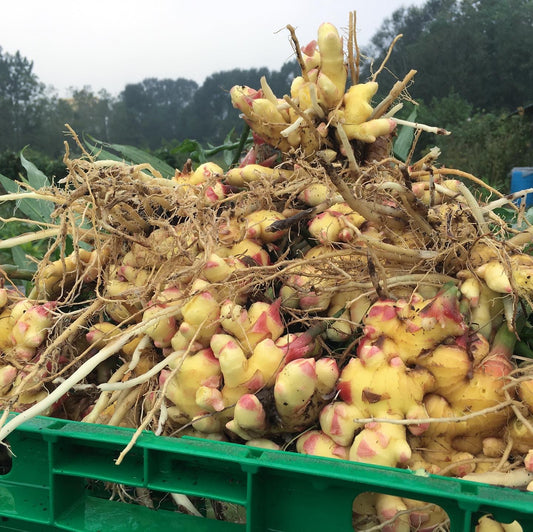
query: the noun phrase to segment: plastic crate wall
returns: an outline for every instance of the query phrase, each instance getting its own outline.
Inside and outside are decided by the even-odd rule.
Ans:
[[[455,479],[435,476],[420,476],[408,471],[337,460],[305,456],[289,452],[265,450],[236,444],[184,437],[179,439],[160,437],[144,432],[120,466],[115,465],[115,460],[131,439],[134,430],[39,417],[24,424],[9,435],[8,442],[14,454],[9,472],[0,475],[0,530],[38,531],[53,530],[86,531],[144,531],[168,529],[193,532],[228,531],[307,531],[352,531],[352,502],[358,494],[370,491],[392,494],[437,504],[447,511],[453,531],[473,531],[480,515],[492,514],[496,520],[503,522],[519,521],[525,532],[533,529],[533,494]],[[163,508],[153,509],[98,496],[90,490],[92,479],[167,493],[180,493],[242,505],[246,513],[246,524],[241,524],[193,516]]]

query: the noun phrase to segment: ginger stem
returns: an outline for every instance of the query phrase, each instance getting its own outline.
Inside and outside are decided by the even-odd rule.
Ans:
[[[390,57],[393,49],[398,40],[403,37],[403,34],[398,34],[393,40],[388,49],[386,55],[377,71],[372,75],[371,80],[373,83],[384,68]]]
[[[136,402],[138,401],[141,394],[141,389],[140,388],[132,390],[124,396],[121,400],[116,403],[114,412],[107,424],[111,426],[118,426],[131,409]]]
[[[2,195],[0,195],[0,202],[14,201],[18,201],[24,199],[36,199],[49,201],[60,204],[63,203],[63,198],[56,196],[46,194],[39,192],[19,192]]]
[[[356,10],[349,13],[349,27],[348,50],[348,63],[350,72],[350,76],[353,86],[359,82],[359,75],[360,53],[357,41],[356,26]],[[355,52],[355,58],[354,55],[354,50]]]
[[[6,239],[0,242],[0,249],[7,249],[22,245],[26,243],[53,237],[58,236],[61,232],[61,228],[53,228],[34,232],[29,232],[19,236]]]
[[[320,162],[326,173],[345,201],[353,210],[357,212],[367,220],[379,222],[381,218],[375,216],[371,209],[367,207],[366,203],[356,198],[346,183],[339,175],[331,163],[322,158]]]
[[[302,55],[301,48],[298,41],[294,27],[291,25],[287,25],[286,27],[290,33],[292,42],[293,48],[296,54],[297,60],[301,70],[304,81],[307,82],[309,81],[304,61]]]
[[[417,71],[415,70],[410,70],[403,80],[395,83],[386,98],[379,103],[374,109],[369,119],[379,118],[385,113],[390,106],[398,97],[408,84]]]
[[[411,127],[439,135],[449,135],[452,133],[445,129],[438,127],[433,126],[429,126],[425,124],[418,123],[405,120],[393,117],[392,118],[397,124]]]
[[[353,150],[349,140],[343,127],[340,123],[336,122],[335,126],[348,160],[351,171],[356,175],[360,174],[360,169],[358,164],[357,164]]]

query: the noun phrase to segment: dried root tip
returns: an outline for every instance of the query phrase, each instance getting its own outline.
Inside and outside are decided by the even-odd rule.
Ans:
[[[449,135],[452,133],[445,129],[433,126],[429,126],[424,124],[413,122],[397,118],[392,118],[397,124],[412,127],[416,129],[420,129],[420,130],[439,135]]]

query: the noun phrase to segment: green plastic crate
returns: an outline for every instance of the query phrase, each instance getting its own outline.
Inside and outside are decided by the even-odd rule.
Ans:
[[[179,439],[160,437],[144,432],[120,466],[113,462],[131,439],[134,430],[39,417],[20,426],[7,438],[14,454],[8,473],[5,468],[0,473],[0,530],[37,531],[58,530],[103,532],[126,531],[175,530],[196,532],[209,531],[303,531],[352,531],[352,502],[359,493],[370,491],[392,494],[437,504],[445,509],[450,519],[452,531],[471,531],[481,515],[491,514],[500,522],[519,521],[525,532],[533,530],[533,494],[455,479],[436,476],[419,476],[412,472],[331,459],[311,457],[288,452],[265,450],[236,444],[184,437]],[[174,492],[241,505],[245,514],[245,524],[188,515],[163,505],[156,510],[103,497],[94,489],[94,480],[150,489],[162,493]]]

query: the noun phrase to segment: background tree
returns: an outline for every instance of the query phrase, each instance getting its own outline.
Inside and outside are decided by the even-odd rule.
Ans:
[[[164,140],[177,139],[184,139],[186,135],[183,125],[182,111],[189,105],[198,89],[197,83],[191,80],[180,78],[174,80],[166,79],[147,78],[140,83],[128,84],[120,95],[114,111],[110,126],[111,135],[116,142],[123,142],[154,149],[160,146]]]
[[[33,72],[33,62],[21,56],[18,51],[14,54],[4,53],[0,46],[0,147],[7,149],[16,149],[27,143],[31,131],[38,128],[39,114],[34,111],[44,94],[45,88],[43,84],[39,82],[37,77]]]
[[[265,76],[274,93],[279,97],[290,92],[290,80],[300,72],[296,60],[284,64],[280,71],[271,71],[266,68],[241,70],[243,69],[236,69],[216,73],[206,78],[203,84],[195,93],[190,105],[185,109],[184,118],[184,123],[188,136],[201,142],[220,143],[232,129],[241,130],[243,125],[238,112],[232,105],[229,92],[234,85],[247,85],[258,90],[261,76]]]
[[[528,0],[430,0],[422,6],[398,9],[384,24],[371,41],[370,56],[375,58],[374,65],[379,65],[394,37],[399,34],[404,35],[397,43],[387,64],[388,72],[384,71],[379,78],[383,90],[391,86],[396,77],[403,77],[411,67],[418,71],[414,84],[410,91],[415,99],[428,102],[433,98],[442,98],[455,91],[478,109],[501,109],[512,110],[531,101],[531,88],[533,84],[533,55],[529,52],[533,47],[533,2]],[[365,73],[369,73],[371,67],[367,65]]]

